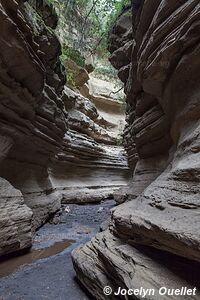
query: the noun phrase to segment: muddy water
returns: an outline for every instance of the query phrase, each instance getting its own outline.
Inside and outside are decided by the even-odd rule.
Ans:
[[[33,263],[33,262],[43,258],[47,258],[51,256],[55,255],[63,251],[70,246],[76,241],[72,240],[65,240],[63,241],[57,242],[55,243],[51,246],[47,248],[42,249],[32,250],[26,254],[8,259],[9,260],[0,260],[0,278],[3,277],[7,276],[18,270],[25,265],[27,265]]]

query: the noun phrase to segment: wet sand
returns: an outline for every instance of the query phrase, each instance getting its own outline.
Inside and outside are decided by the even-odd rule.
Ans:
[[[70,211],[66,213],[64,211],[61,219],[61,223],[57,225],[47,224],[37,232],[31,252],[25,254],[21,256],[11,258],[0,263],[0,300],[41,300],[45,299],[52,300],[56,299],[61,300],[87,300],[93,298],[87,295],[77,282],[71,259],[71,251],[75,248],[91,239],[100,229],[100,224],[106,220],[110,214],[110,210],[114,205],[114,201],[107,201],[101,204],[89,205],[68,205]]]

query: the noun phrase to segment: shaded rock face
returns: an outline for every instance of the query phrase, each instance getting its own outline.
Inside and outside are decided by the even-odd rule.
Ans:
[[[32,219],[32,212],[30,208],[28,208],[24,201],[23,197],[20,191],[14,188],[9,182],[2,178],[0,178],[0,208],[1,212],[0,229],[1,242],[0,245],[0,256],[4,254],[30,247],[32,243],[31,223]]]
[[[55,30],[58,24],[58,17],[56,13],[55,9],[51,3],[47,0],[22,0],[22,2],[29,2],[32,7],[34,7],[34,8],[42,18],[45,23],[45,25]]]
[[[0,38],[0,143],[0,255],[30,247],[35,230],[41,226],[59,210],[62,202],[94,202],[112,196],[114,191],[125,185],[128,179],[129,171],[126,159],[126,155],[122,147],[116,147],[116,139],[109,131],[107,121],[100,117],[94,104],[85,98],[64,87],[66,82],[65,73],[59,59],[61,52],[60,44],[52,29],[56,26],[57,20],[51,5],[49,7],[46,1],[27,1],[1,0],[0,5],[0,22],[2,28]]]
[[[133,173],[133,179],[128,189],[124,189],[118,197],[118,201],[131,200],[115,208],[113,212],[109,230],[97,235],[91,242],[77,250],[73,254],[73,261],[79,279],[97,299],[107,299],[102,291],[104,286],[111,285],[116,291],[119,286],[123,288],[154,288],[157,293],[144,299],[161,299],[158,291],[161,286],[172,288],[184,286],[198,286],[199,271],[200,249],[199,220],[200,171],[199,164],[200,159],[199,136],[200,128],[199,89],[200,45],[199,41],[200,25],[200,6],[199,1],[178,1],[160,0],[156,1],[146,0],[137,11],[133,10],[133,28],[123,19],[130,17],[127,13],[121,15],[111,33],[110,48],[112,54],[111,61],[119,71],[119,76],[125,83],[125,88],[127,96],[127,125],[124,133],[125,145],[128,154],[130,167]],[[197,292],[192,298],[198,300],[200,296]],[[128,49],[131,42],[133,47],[131,55]],[[163,299],[176,299],[170,296],[166,295]],[[182,299],[191,299],[189,295],[185,295]],[[129,68],[129,72],[123,71]],[[115,299],[114,295],[109,299]]]
[[[45,25],[42,19],[28,2],[23,3],[12,1],[0,1],[1,28],[0,43],[0,50],[1,54],[0,87],[1,98],[0,103],[0,176],[8,180],[10,184],[5,180],[1,178],[0,191],[1,221],[0,232],[1,238],[0,255],[15,250],[19,250],[31,245],[31,230],[40,227],[49,216],[60,208],[60,197],[51,184],[47,170],[50,158],[55,155],[61,145],[66,129],[66,122],[64,106],[60,98],[65,80],[59,60],[60,50],[60,44],[55,36]]]
[[[31,246],[32,241],[31,226],[32,216],[32,212],[30,208],[28,208],[24,201],[23,197],[20,191],[14,188],[9,182],[2,178],[0,178],[0,210],[1,214],[0,223],[0,235],[1,239],[0,246],[0,256],[4,254],[23,249]],[[0,162],[5,158],[9,150],[12,146],[12,139],[8,137],[0,135]]]

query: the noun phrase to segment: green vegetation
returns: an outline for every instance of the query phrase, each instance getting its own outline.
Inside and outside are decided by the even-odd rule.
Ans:
[[[62,51],[61,60],[64,64],[66,62],[70,59],[72,60],[79,66],[84,67],[85,63],[85,59],[78,50],[75,49],[66,45],[65,43],[62,47]]]
[[[69,86],[74,87],[75,87],[74,76],[73,72],[68,69],[66,74],[67,78],[67,82]]]
[[[114,24],[115,21],[124,7],[130,4],[130,0],[121,0],[121,1],[114,0],[112,1],[108,1],[109,3],[107,8],[105,5],[105,23],[103,22],[102,21],[101,26],[98,27],[97,31],[97,35],[99,35],[101,37],[100,42],[97,47],[96,49],[99,55],[104,56],[105,56],[109,53],[107,52],[108,44],[108,37],[110,29]]]
[[[73,81],[74,74],[67,66],[70,60],[74,61],[78,66],[83,67],[85,66],[85,59],[89,58],[90,56],[95,57],[95,75],[101,79],[111,81],[116,83],[117,88],[120,88],[122,85],[117,76],[117,71],[108,62],[109,53],[108,50],[108,38],[110,29],[113,25],[116,19],[121,12],[123,8],[130,4],[131,0],[55,0],[43,0],[43,1],[52,5],[55,9],[59,18],[58,26],[56,30],[62,45],[62,49],[61,62],[65,65],[67,72],[67,80],[70,85],[74,86],[74,79]]]
[[[47,2],[48,3],[54,6],[55,7],[59,7],[60,3],[58,0],[46,0]]]
[[[70,69],[69,65],[71,60],[77,64],[78,66],[83,67],[85,66],[85,59],[78,50],[75,49],[64,44],[63,46],[62,44],[62,53],[60,57],[61,61],[65,67],[67,72],[66,73],[67,78],[67,82],[70,86],[75,87],[74,76],[74,72]]]
[[[116,145],[118,146],[122,146],[123,144],[123,138],[124,137],[120,136],[116,138]]]
[[[99,77],[101,78],[101,75],[105,77],[109,80],[112,80],[113,78],[117,78],[117,70],[114,69],[111,64],[107,63],[107,61],[105,60],[99,59],[95,65],[95,69],[94,73]]]
[[[130,4],[130,0],[64,0],[46,0],[55,7],[57,12],[59,16],[59,23],[60,29],[64,32],[66,27],[66,23],[72,22],[79,27],[80,36],[73,46],[73,48],[77,49],[82,52],[89,52],[103,57],[108,55],[107,49],[108,45],[108,34],[111,27],[114,23],[117,17],[120,13],[123,8],[129,4]],[[93,42],[91,43],[88,42],[88,37],[92,38]]]

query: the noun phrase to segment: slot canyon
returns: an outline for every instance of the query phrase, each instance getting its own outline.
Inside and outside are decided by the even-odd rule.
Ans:
[[[92,35],[84,29],[91,23],[91,14],[98,2],[92,1],[92,7],[83,19],[83,1],[43,0],[0,0],[0,174],[0,300],[36,300],[145,299],[150,300],[191,299],[200,300],[200,4],[199,0],[141,0],[103,2],[110,16],[112,2],[119,10],[107,30],[107,47],[109,54],[101,59],[86,54],[95,40],[95,29]],[[78,50],[84,42],[87,47],[80,56],[78,51],[65,46],[73,44]],[[81,7],[80,11],[75,9],[75,3]],[[103,65],[95,64],[95,58]]]

